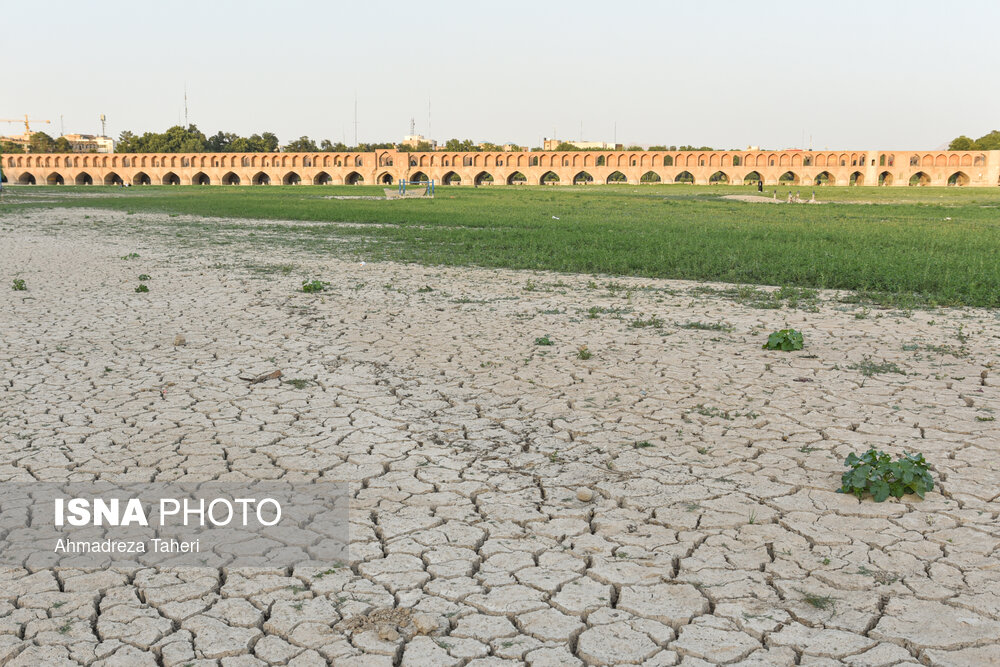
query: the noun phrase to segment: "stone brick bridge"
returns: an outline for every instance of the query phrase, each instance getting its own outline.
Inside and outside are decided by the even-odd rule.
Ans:
[[[861,185],[905,186],[916,185],[1000,186],[1000,151],[945,151],[923,152],[877,151],[692,151],[454,152],[411,152],[384,150],[365,153],[246,153],[48,154],[10,155],[2,157],[3,181],[18,184],[79,185],[106,184],[204,185],[391,184],[403,178],[413,181],[432,180],[441,185],[495,185],[538,184],[571,185],[618,183],[648,183],[741,184],[762,181],[768,186]]]

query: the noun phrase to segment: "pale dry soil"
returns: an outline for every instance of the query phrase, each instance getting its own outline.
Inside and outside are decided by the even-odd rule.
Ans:
[[[352,561],[319,578],[293,569],[240,574],[215,569],[0,572],[0,665],[391,665],[712,665],[988,665],[1000,660],[1000,447],[997,313],[984,310],[882,311],[846,305],[823,293],[814,307],[762,309],[682,283],[489,270],[409,266],[211,245],[184,248],[140,230],[167,220],[102,212],[106,227],[96,228],[75,211],[0,216],[0,480],[341,480],[352,485]],[[846,455],[870,447],[924,452],[939,486],[922,501],[912,496],[879,504],[836,493]],[[768,332],[788,325],[805,332],[806,350],[785,354],[760,349]],[[238,377],[278,370],[303,388],[279,380],[250,385]],[[331,282],[322,295],[297,290],[307,276]],[[149,294],[134,293],[139,273],[151,275]],[[692,322],[725,325],[723,330],[685,329]],[[27,280],[28,292],[9,289],[15,275]],[[652,318],[663,326],[631,327],[632,320]],[[292,266],[267,273],[259,265]],[[594,356],[577,358],[583,344]]]

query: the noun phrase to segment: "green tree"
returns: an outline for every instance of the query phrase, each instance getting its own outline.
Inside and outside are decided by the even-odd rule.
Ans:
[[[977,139],[975,143],[975,149],[980,150],[1000,150],[1000,131],[995,130]]]
[[[7,154],[23,154],[24,150],[22,145],[7,141],[0,141],[0,153]]]
[[[31,153],[50,153],[55,152],[55,140],[49,135],[43,132],[35,132],[31,135],[29,144]]]
[[[964,151],[973,150],[975,146],[975,142],[970,138],[964,135],[962,135],[950,141],[949,150],[956,151]]]
[[[54,152],[59,153],[69,153],[73,152],[73,148],[68,139],[64,137],[60,137],[55,140],[54,145]]]
[[[460,152],[466,152],[477,151],[479,150],[478,146],[468,139],[464,140],[459,140],[454,138],[446,141],[445,144],[445,149],[449,151]]]
[[[318,152],[319,148],[314,141],[307,136],[304,135],[299,138],[288,143],[283,150],[286,152]]]
[[[320,150],[324,152],[348,152],[348,147],[342,142],[333,143],[327,139],[323,139],[320,145]]]

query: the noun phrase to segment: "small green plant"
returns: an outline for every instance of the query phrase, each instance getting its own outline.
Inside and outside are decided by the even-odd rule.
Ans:
[[[696,330],[719,331],[723,331],[727,332],[732,331],[732,327],[724,322],[718,322],[706,323],[699,321],[691,321],[693,322],[682,323],[678,323],[678,325],[681,329]]]
[[[316,293],[324,291],[329,286],[328,282],[315,279],[310,281],[303,281],[302,286],[302,291],[306,293]]]
[[[800,590],[799,592],[802,594],[806,603],[815,608],[821,610],[826,610],[834,605],[834,600],[831,596],[827,595],[826,596],[809,593]]]
[[[139,281],[147,281],[151,280],[151,277],[147,274],[140,274],[138,278]]]
[[[905,374],[894,362],[888,362],[876,363],[866,356],[860,363],[852,364],[848,368],[859,371],[866,377],[872,377],[875,375],[888,373]]]
[[[914,493],[921,498],[935,486],[923,454],[905,454],[893,463],[889,454],[872,448],[860,456],[852,452],[843,463],[850,469],[842,475],[842,486],[837,492],[844,493],[852,493],[861,500],[865,492],[870,492],[876,502],[884,502],[890,495],[898,499],[909,493]]]
[[[12,285],[12,289],[15,291],[26,291],[27,288],[25,280],[18,278],[13,280]]]
[[[654,446],[653,444],[648,441],[640,441],[633,444],[634,448],[639,449],[650,448]]]
[[[290,385],[299,390],[302,390],[310,384],[310,380],[304,379],[289,379],[283,383]]]
[[[551,346],[555,343],[550,339],[548,335],[544,335],[535,339],[535,345],[542,346]]]
[[[122,260],[130,260],[137,259],[140,257],[138,253],[132,252],[121,257]]]
[[[417,288],[417,293],[428,293],[434,291],[434,288],[431,287],[427,285],[424,285],[424,286],[418,289]]]
[[[149,292],[149,288],[145,284],[141,283],[135,288],[135,293],[147,293]]]
[[[585,360],[589,360],[593,356],[591,352],[586,345],[583,345],[578,348],[577,355],[578,359]]]
[[[664,323],[662,319],[655,317],[651,317],[647,319],[643,319],[639,318],[632,320],[629,326],[632,328],[641,328],[650,327],[659,329],[662,328]]]
[[[804,338],[802,333],[794,329],[783,329],[770,334],[767,341],[762,347],[769,350],[793,351],[803,349],[804,343]]]

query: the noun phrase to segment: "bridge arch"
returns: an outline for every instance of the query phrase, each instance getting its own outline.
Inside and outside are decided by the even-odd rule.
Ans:
[[[62,175],[57,172],[52,172],[54,173],[49,174],[46,180],[46,185],[64,185],[64,179]]]
[[[364,185],[364,179],[362,175],[356,171],[352,171],[346,176],[344,180],[345,184],[350,185]]]
[[[388,172],[384,172],[377,177],[377,183],[384,185],[393,185],[393,179],[392,175]],[[391,158],[390,160],[390,166],[391,164]]]
[[[282,179],[282,185],[299,185],[301,182],[301,177],[295,171],[290,171],[285,174]]]
[[[965,186],[969,184],[970,180],[968,176],[963,171],[959,171],[954,173],[949,177],[947,181],[947,185],[952,186]]]
[[[778,178],[778,183],[782,185],[795,184],[799,184],[799,178],[797,174],[791,171],[786,171]]]
[[[230,171],[223,175],[221,180],[222,184],[230,186],[240,185],[241,181],[240,177],[235,173]]]
[[[417,171],[411,175],[407,180],[411,182],[427,182],[430,180],[426,174],[421,171]]]
[[[506,181],[508,185],[521,185],[527,183],[527,178],[523,173],[519,171],[515,171],[507,177]]]
[[[815,185],[822,186],[831,185],[835,185],[835,178],[831,173],[827,171],[823,171],[816,175],[813,181]]]
[[[474,183],[476,186],[485,185],[491,185],[494,183],[494,179],[492,175],[485,171],[481,171],[476,175],[474,179]]]
[[[640,183],[658,183],[662,181],[660,175],[655,172],[651,170],[642,174],[640,178]]]
[[[104,178],[104,185],[123,185],[123,180],[117,173],[113,172],[109,172]]]
[[[728,175],[724,172],[720,170],[713,173],[709,178],[709,183],[714,185],[715,184],[728,184],[730,180]]]
[[[893,182],[893,177],[891,173],[887,171],[884,171],[879,174],[878,181],[878,186],[891,186]]]
[[[132,181],[132,185],[150,185],[151,181],[150,177],[144,172],[140,171],[133,176]]]
[[[686,170],[677,174],[674,179],[674,183],[680,183],[693,184],[695,180],[693,174]]]
[[[760,173],[756,171],[751,171],[744,176],[743,181],[744,184],[747,185],[755,184],[762,181],[762,177]]]
[[[929,175],[922,171],[918,171],[911,176],[908,183],[911,186],[925,186],[930,185],[931,180]]]
[[[254,185],[270,185],[270,178],[264,171],[260,171],[252,176],[251,183]]]
[[[23,172],[18,178],[18,185],[35,185],[36,181],[35,176],[28,172]]]
[[[607,177],[606,182],[608,184],[623,184],[628,182],[626,176],[622,172],[618,171],[614,171]]]
[[[452,171],[448,171],[442,178],[442,183],[446,185],[461,185],[461,178],[456,172]]]
[[[855,171],[850,175],[849,180],[849,185],[854,186],[864,186],[864,174],[859,171]]]
[[[573,178],[573,185],[583,185],[592,184],[594,179],[592,175],[585,171],[579,171]]]
[[[86,172],[80,172],[75,179],[75,185],[92,185],[93,181],[92,177]]]
[[[203,172],[198,172],[192,177],[191,182],[192,185],[200,185],[198,186],[206,185],[206,186],[211,184],[211,180],[208,175]]]
[[[163,185],[180,185],[180,179],[175,173],[171,171],[166,173],[162,178],[161,183]]]
[[[313,177],[313,185],[327,185],[332,183],[332,178],[329,173],[325,171],[321,171]]]

